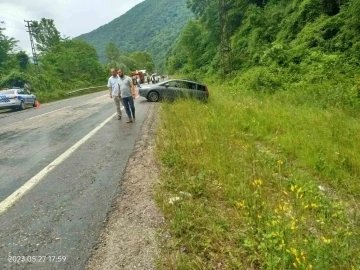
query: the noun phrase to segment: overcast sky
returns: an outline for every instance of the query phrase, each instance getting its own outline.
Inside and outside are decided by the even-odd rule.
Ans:
[[[61,34],[66,36],[75,37],[81,34],[89,32],[97,28],[102,25],[107,23],[123,14],[137,4],[145,0],[90,0],[88,1],[80,0],[0,0],[0,21],[4,21],[6,28],[5,35],[16,38],[19,42],[19,47],[29,52],[31,51],[29,36],[26,30],[24,20],[39,20],[43,18],[53,19],[57,28]]]

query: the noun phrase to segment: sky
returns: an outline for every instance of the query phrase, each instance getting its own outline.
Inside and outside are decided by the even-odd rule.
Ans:
[[[4,21],[6,30],[4,32],[8,37],[13,37],[19,41],[18,46],[21,49],[31,53],[29,34],[27,33],[24,20],[39,20],[43,18],[53,19],[57,28],[62,35],[73,37],[89,32],[109,22],[130,10],[131,8],[144,0],[88,0],[90,1],[79,0],[0,0],[0,21]]]

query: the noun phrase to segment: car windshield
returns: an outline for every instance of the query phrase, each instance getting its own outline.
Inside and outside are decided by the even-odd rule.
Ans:
[[[1,90],[0,93],[0,95],[4,95],[13,94],[15,93],[15,90]]]

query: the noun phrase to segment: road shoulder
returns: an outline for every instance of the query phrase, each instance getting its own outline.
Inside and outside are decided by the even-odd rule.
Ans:
[[[86,268],[92,270],[99,269],[155,269],[156,259],[158,256],[157,232],[163,220],[161,212],[157,207],[155,201],[155,185],[159,174],[159,170],[155,158],[155,131],[158,120],[157,108],[157,104],[152,104],[149,109],[147,117],[144,122],[141,132],[135,146],[134,153],[130,158],[125,171],[124,176],[120,185],[120,193],[115,200],[98,243]]]

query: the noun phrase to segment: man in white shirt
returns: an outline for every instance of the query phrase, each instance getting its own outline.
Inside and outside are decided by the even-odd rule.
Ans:
[[[121,96],[119,82],[119,77],[116,69],[111,69],[111,73],[112,75],[108,80],[107,88],[108,86],[110,93],[110,99],[111,97],[114,101],[116,108],[117,108],[118,120],[121,120],[122,114],[120,105],[121,101]]]

